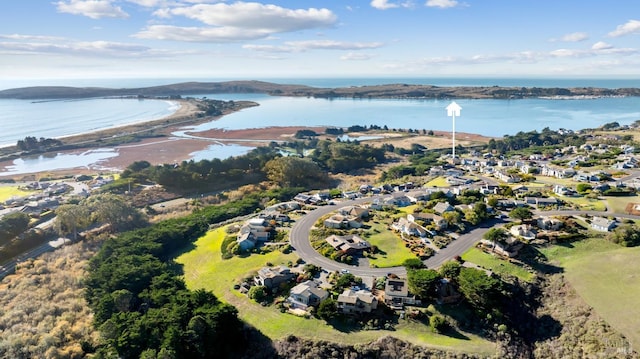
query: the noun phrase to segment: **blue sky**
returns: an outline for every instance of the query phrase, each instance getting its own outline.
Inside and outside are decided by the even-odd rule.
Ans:
[[[453,77],[457,76],[502,77],[585,77],[640,78],[640,1],[636,0],[378,0],[356,1],[345,0],[235,1],[198,0],[23,0],[0,2],[0,78],[7,80],[58,78],[124,78],[128,77],[256,79],[308,77]]]

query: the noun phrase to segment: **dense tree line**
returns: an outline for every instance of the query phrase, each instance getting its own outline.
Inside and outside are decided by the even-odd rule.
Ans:
[[[367,145],[360,145],[353,143],[348,143],[325,141],[319,141],[315,150],[310,157],[322,168],[335,173],[341,173],[363,168],[371,168],[385,161],[385,150]]]
[[[212,293],[203,290],[189,291],[179,277],[180,273],[172,258],[179,250],[205,233],[210,224],[253,212],[266,200],[274,199],[281,200],[289,198],[300,189],[288,189],[248,195],[241,200],[222,205],[203,208],[186,217],[164,221],[149,227],[124,233],[107,241],[90,263],[85,281],[87,302],[93,311],[95,324],[105,340],[97,350],[97,358],[117,356],[125,358],[153,357],[194,358],[233,357],[238,350],[243,348],[242,323],[237,317],[237,310],[231,306],[220,302]]]
[[[29,226],[30,221],[30,217],[26,214],[22,212],[14,212],[1,217],[0,220],[0,245],[3,245],[9,242],[19,235],[27,230]]]
[[[17,145],[18,149],[25,151],[43,151],[51,148],[60,146],[63,144],[60,140],[48,138],[37,138],[32,136],[28,136],[23,140],[18,140]]]
[[[540,132],[536,131],[525,132],[521,131],[514,135],[506,135],[501,139],[491,139],[487,145],[487,149],[496,151],[500,153],[506,153],[510,151],[517,151],[532,148],[538,148],[547,151],[555,146],[566,146],[570,145],[579,146],[585,143],[585,139],[576,134],[570,135],[563,135],[551,130],[547,127]]]
[[[166,164],[154,166],[145,161],[136,162],[125,169],[122,174],[123,181],[130,179],[142,182],[149,180],[172,189],[180,189],[184,191],[206,191],[227,188],[230,182],[238,185],[258,182],[266,178],[262,169],[267,162],[281,155],[271,146],[257,148],[242,156],[236,156],[221,160],[216,158],[210,160],[192,161],[184,161],[179,164]]]

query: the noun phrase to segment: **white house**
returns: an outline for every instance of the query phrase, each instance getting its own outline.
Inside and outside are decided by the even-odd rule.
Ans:
[[[328,297],[329,293],[325,290],[319,287],[319,283],[312,280],[308,280],[293,287],[287,300],[291,307],[305,310],[312,306],[317,306],[322,301]]]
[[[337,303],[338,310],[346,314],[357,313],[369,313],[377,308],[378,300],[372,293],[366,290],[359,290],[355,291],[351,289],[345,289],[343,293],[338,296]]]

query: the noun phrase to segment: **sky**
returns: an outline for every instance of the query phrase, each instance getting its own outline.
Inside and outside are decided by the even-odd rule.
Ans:
[[[640,78],[640,0],[299,0],[277,1],[169,0],[7,0],[0,2],[0,82],[30,79],[142,78],[247,79],[337,77],[533,77]]]

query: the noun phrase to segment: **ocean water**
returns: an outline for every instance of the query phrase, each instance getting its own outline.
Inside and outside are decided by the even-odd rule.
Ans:
[[[15,145],[18,140],[23,139],[27,136],[50,138],[56,138],[106,129],[129,124],[149,121],[165,117],[175,112],[180,107],[177,103],[159,100],[111,99],[94,99],[43,101],[0,99],[0,146]]]
[[[326,126],[347,127],[353,125],[375,125],[406,129],[451,131],[453,126],[451,118],[446,116],[445,107],[451,102],[446,100],[335,99],[293,98],[251,94],[201,94],[209,98],[228,100],[250,100],[258,102],[260,106],[245,109],[217,120],[184,130],[202,131],[214,128],[237,129],[276,126]],[[546,127],[555,130],[562,128],[576,130],[596,127],[614,121],[624,125],[640,120],[640,97],[563,100],[537,99],[497,100],[455,100],[462,108],[461,115],[456,118],[456,132],[476,133],[496,137],[515,134],[521,131],[541,130]],[[0,146],[12,145],[27,136],[56,138],[158,119],[177,111],[178,105],[169,101],[126,99],[97,99],[37,102],[26,100],[0,100]],[[449,78],[419,79],[393,78],[317,79],[265,79],[272,82],[302,84],[318,87],[339,87],[391,83],[431,84],[441,86],[459,86],[596,87],[616,88],[640,86],[640,81],[631,79],[549,79]],[[14,174],[81,166],[93,166],[115,154],[110,151],[96,151],[72,157],[56,156],[17,159],[13,167],[0,170],[0,175]],[[195,79],[150,79],[140,80],[130,79],[125,82],[114,80],[89,81],[72,83],[38,83],[44,85],[96,86],[115,87],[136,87],[179,82]],[[192,154],[192,159],[225,158],[248,152],[249,146],[212,144],[208,149]],[[202,81],[221,81],[225,79],[196,79]],[[182,131],[178,131],[173,135],[182,136]]]

